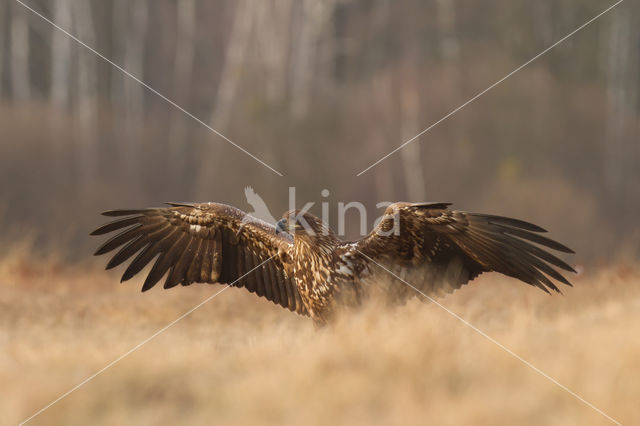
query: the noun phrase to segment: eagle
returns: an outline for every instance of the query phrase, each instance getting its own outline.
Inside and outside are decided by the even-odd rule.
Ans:
[[[115,234],[98,248],[94,255],[101,255],[118,249],[105,266],[109,270],[132,258],[120,281],[129,280],[147,265],[152,264],[142,286],[142,292],[151,289],[165,276],[164,289],[196,283],[217,283],[242,288],[298,314],[309,317],[318,325],[327,324],[341,307],[355,307],[376,294],[391,304],[401,304],[414,297],[429,299],[453,292],[483,273],[493,271],[515,278],[547,292],[561,292],[554,281],[572,286],[557,269],[576,273],[574,269],[548,250],[574,254],[568,247],[542,235],[546,230],[531,223],[507,217],[450,210],[451,203],[428,202],[420,203],[399,202],[389,205],[373,231],[358,241],[342,241],[324,221],[306,211],[290,210],[275,224],[267,223],[231,206],[217,203],[168,203],[168,207],[106,211],[102,215],[117,218],[97,228],[91,235]]]

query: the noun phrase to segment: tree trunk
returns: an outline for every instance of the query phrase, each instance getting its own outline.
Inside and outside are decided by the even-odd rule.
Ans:
[[[305,0],[298,4],[298,12],[294,21],[293,36],[291,88],[290,93],[290,107],[291,115],[297,119],[303,118],[307,115],[312,94],[313,85],[321,73],[317,70],[327,69],[322,66],[322,61],[331,62],[331,51],[328,47],[332,34],[327,30],[335,3],[333,0],[320,2],[311,0]],[[322,40],[324,34],[326,39]]]
[[[174,66],[174,97],[179,105],[185,104],[189,99],[189,93],[191,86],[191,78],[195,53],[197,16],[196,4],[195,0],[183,0],[177,3],[177,36]]]
[[[229,40],[227,43],[225,59],[217,92],[214,101],[213,110],[211,118],[211,125],[217,130],[224,133],[228,124],[229,115],[236,93],[239,82],[242,75],[242,70],[249,45],[253,20],[252,5],[251,0],[237,0],[235,15]]]
[[[313,36],[313,11],[314,5],[312,1],[307,0],[303,0],[299,5],[297,14],[293,31],[295,42],[293,43],[292,56],[292,67],[290,101],[290,107],[291,115],[296,119],[304,118],[307,114],[309,105],[310,88],[310,84],[313,79],[311,75],[312,61],[314,55]]]
[[[78,51],[77,58],[77,95],[75,113],[79,121],[79,172],[81,188],[86,194],[94,188],[97,163],[97,148],[98,136],[96,127],[97,123],[97,80],[96,76],[97,70],[96,58],[93,53],[83,49]],[[72,3],[72,14],[78,38],[90,46],[95,46],[96,40],[91,7],[91,3],[83,0],[79,0]]]
[[[195,0],[183,0],[177,3],[177,32],[176,49],[174,59],[174,98],[177,104],[188,108],[190,97],[196,42],[197,10]],[[187,162],[185,140],[188,133],[186,122],[186,118],[182,113],[174,112],[169,126],[168,147],[168,167],[171,177],[172,189],[176,191],[186,187],[184,180]]]
[[[637,182],[633,178],[636,174],[635,170],[638,164],[637,139],[638,71],[638,45],[640,41],[640,33],[633,19],[633,14],[623,8],[612,11],[612,22],[610,26],[608,43],[605,47],[609,53],[607,75],[607,109],[604,166],[606,191],[614,203],[619,206],[632,198],[631,193],[638,194]]]
[[[465,100],[464,89],[465,78],[461,70],[460,55],[460,46],[456,31],[456,12],[454,0],[438,0],[436,4],[436,26],[438,34],[440,55],[442,59],[442,73],[443,85],[446,89],[442,97],[448,101],[446,105],[447,112],[457,107]],[[455,117],[457,124],[442,130],[447,139],[448,155],[444,153],[450,160],[450,166],[460,170],[466,170],[472,167],[473,158],[472,154],[473,150],[472,142],[474,138],[465,136],[466,120],[463,113]],[[467,179],[462,172],[458,176],[462,179]],[[433,178],[433,173],[426,178]],[[461,183],[453,181],[456,185]]]
[[[111,20],[111,56],[115,63],[123,65],[124,51],[126,43],[129,11],[128,0],[113,0],[111,9],[112,13]],[[110,97],[114,116],[122,113],[124,89],[124,80],[126,77],[118,70],[110,68]]]
[[[144,76],[144,58],[145,46],[148,22],[148,6],[146,0],[136,0],[135,2],[131,2],[129,11],[130,15],[124,51],[124,64],[123,68],[133,75],[142,80]],[[124,80],[125,100],[127,107],[127,116],[130,121],[129,125],[132,128],[141,127],[144,116],[144,87],[134,80],[130,78],[123,76]]]
[[[56,29],[52,29],[51,35],[52,39],[51,46],[51,75],[50,100],[53,107],[60,110],[65,110],[69,107],[70,85],[71,77],[70,73],[71,55],[71,41],[67,35]],[[67,31],[71,31],[72,25],[71,5],[69,0],[55,0],[53,14],[53,21],[58,25]]]
[[[400,150],[405,178],[407,191],[408,201],[419,202],[425,200],[425,186],[420,143],[420,140],[415,140]],[[405,82],[401,86],[400,93],[401,99],[401,130],[402,140],[405,141],[413,137],[420,131],[419,124],[419,96],[414,87],[410,84]]]
[[[378,73],[372,80],[370,109],[373,110],[371,117],[371,125],[366,127],[368,133],[364,139],[370,141],[371,151],[375,153],[379,156],[389,151],[389,133],[398,134],[391,129],[396,129],[398,124],[396,120],[397,114],[393,114],[393,106],[391,100],[394,96],[392,84],[392,77],[388,70],[378,72]],[[383,163],[371,170],[374,174],[376,197],[377,201],[395,200],[396,196],[394,192],[395,183],[393,174],[391,172],[393,165]],[[388,159],[391,164],[393,159]],[[370,110],[366,109],[367,115]]]
[[[274,2],[263,1],[254,3],[256,43],[258,48],[258,52],[262,54],[262,63],[265,67],[266,81],[266,93],[268,102],[278,104],[282,102],[285,96],[288,62],[288,53],[290,49],[290,25],[292,13],[295,5],[291,0],[281,0]]]
[[[141,129],[143,129],[145,117],[144,100],[145,88],[138,82],[125,75],[118,73],[122,81],[123,100],[121,114],[124,121],[124,142],[121,153],[124,163],[124,172],[128,182],[139,182],[141,168],[140,163],[143,142]],[[133,2],[118,5],[118,16],[125,20],[121,23],[119,32],[123,32],[123,45],[121,46],[123,58],[123,68],[134,76],[144,81],[144,59],[145,47],[148,24],[148,0],[137,0]]]
[[[455,6],[453,0],[438,0],[436,4],[437,20],[437,25],[440,41],[440,47],[441,53],[445,61],[457,61],[459,57],[459,43],[456,35],[455,26]]]
[[[230,35],[226,45],[225,57],[216,94],[213,101],[210,125],[222,134],[226,134],[237,91],[243,76],[243,70],[250,45],[251,33],[254,21],[253,0],[237,0]],[[209,163],[209,167],[202,167],[197,178],[196,192],[205,191],[215,178],[217,168]],[[207,139],[202,147],[200,155],[207,158],[220,158],[213,154],[219,147],[220,140]]]
[[[6,18],[5,13],[7,6],[7,0],[0,0],[0,104],[3,100],[4,94],[4,65],[5,43],[5,32],[6,24],[5,20]]]
[[[29,41],[29,31],[28,20],[26,14],[29,13],[24,7],[17,3],[13,3],[10,25],[11,36],[10,41],[10,51],[11,83],[13,100],[17,103],[24,103],[30,101],[30,78],[29,55],[30,50]]]

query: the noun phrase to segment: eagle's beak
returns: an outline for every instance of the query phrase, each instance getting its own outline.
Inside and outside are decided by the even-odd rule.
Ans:
[[[288,225],[287,220],[283,218],[277,222],[275,226],[275,230],[276,234],[284,234],[292,239],[292,235],[288,232]]]

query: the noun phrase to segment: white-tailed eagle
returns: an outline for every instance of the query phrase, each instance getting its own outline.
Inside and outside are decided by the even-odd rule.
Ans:
[[[450,210],[447,203],[402,203],[390,205],[379,224],[369,235],[358,241],[346,242],[338,238],[319,217],[295,210],[287,212],[275,226],[254,218],[231,206],[216,203],[184,204],[172,203],[166,208],[106,211],[103,215],[119,218],[96,229],[91,235],[119,232],[99,247],[95,254],[100,255],[120,248],[107,264],[107,270],[133,258],[121,279],[127,281],[151,262],[152,266],[143,284],[142,291],[150,290],[165,274],[164,288],[195,283],[221,283],[243,288],[299,314],[309,316],[317,323],[325,323],[339,306],[355,306],[375,292],[390,301],[401,303],[412,297],[452,292],[484,272],[496,271],[547,291],[560,291],[552,280],[571,285],[555,268],[575,272],[572,267],[545,249],[574,253],[568,247],[541,235],[545,230],[533,224],[512,218]]]

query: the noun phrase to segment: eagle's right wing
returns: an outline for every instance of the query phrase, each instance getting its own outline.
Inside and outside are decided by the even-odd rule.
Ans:
[[[206,283],[224,283],[243,288],[299,314],[308,315],[293,279],[289,255],[290,241],[281,234],[276,234],[273,226],[250,216],[235,207],[214,203],[198,204],[173,204],[167,208],[155,208],[136,210],[116,210],[104,212],[104,216],[114,216],[119,218],[96,229],[90,235],[101,235],[116,231],[120,231],[96,250],[95,255],[101,255],[121,247],[107,264],[107,270],[119,265],[136,255],[122,275],[122,281],[126,281],[142,270],[149,262],[153,265],[142,287],[142,292],[150,289],[166,274],[164,288],[170,288],[179,284],[188,285],[195,282]]]
[[[551,253],[547,249],[568,253],[574,253],[569,248],[539,234],[547,231],[536,225],[512,218],[450,210],[447,203],[397,203],[388,207],[383,220],[373,232],[353,246],[356,254],[367,264],[374,263],[381,268],[370,268],[378,278],[392,274],[426,294],[435,294],[454,291],[483,272],[495,271],[517,279],[546,291],[560,291],[552,279],[570,285],[569,281],[554,268],[575,272],[569,265]],[[397,283],[390,288],[391,295],[403,300],[416,295],[416,291],[401,283]]]

